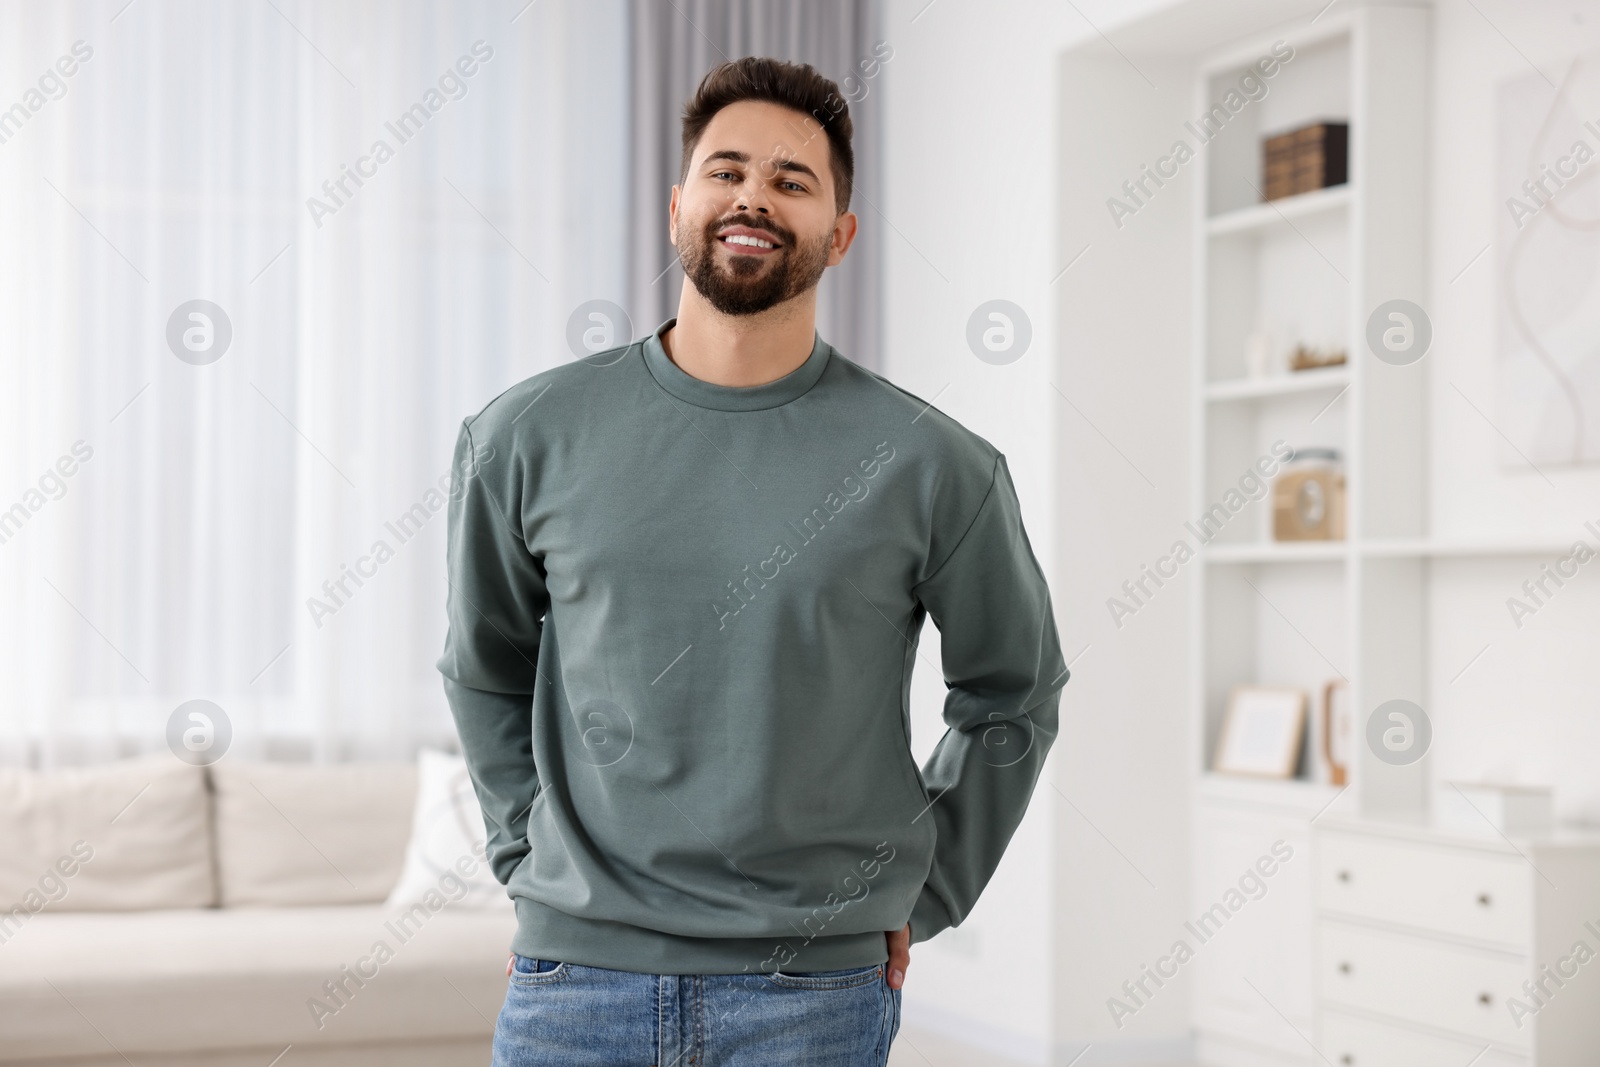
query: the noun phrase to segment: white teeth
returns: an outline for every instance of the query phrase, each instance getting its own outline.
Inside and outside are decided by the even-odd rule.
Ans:
[[[774,248],[775,244],[764,240],[743,235],[732,235],[722,239],[727,243],[735,243],[764,248]]]

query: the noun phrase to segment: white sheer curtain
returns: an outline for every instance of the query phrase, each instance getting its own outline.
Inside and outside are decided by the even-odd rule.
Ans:
[[[443,643],[444,492],[458,422],[515,381],[569,359],[567,320],[587,300],[625,301],[627,38],[623,4],[555,0],[447,3],[117,0],[76,4],[0,2],[0,762],[50,766],[161,748],[169,715],[191,698],[215,702],[232,723],[234,753],[328,759],[409,756],[419,741],[446,742],[454,733],[434,664]],[[231,326],[231,343],[213,363],[176,355],[166,336],[173,313],[194,299],[215,303]]]

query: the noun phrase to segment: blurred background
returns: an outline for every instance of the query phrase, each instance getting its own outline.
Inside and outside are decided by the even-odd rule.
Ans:
[[[444,641],[444,507],[459,420],[528,375],[647,334],[675,313],[684,276],[666,235],[683,103],[712,65],[752,53],[808,62],[839,83],[855,124],[857,242],[822,282],[817,329],[837,350],[951,414],[1007,454],[1071,667],[1058,738],[1026,820],[971,918],[914,950],[892,1064],[1592,1066],[1600,1055],[1600,577],[1600,268],[1600,2],[1272,0],[768,0],[469,0],[465,2],[0,0],[0,939],[0,1065],[486,1063],[514,916],[478,854],[483,832],[435,665]],[[924,762],[941,734],[942,680],[922,670],[914,680],[913,751]]]

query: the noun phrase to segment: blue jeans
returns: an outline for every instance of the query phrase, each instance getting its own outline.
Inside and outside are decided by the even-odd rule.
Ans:
[[[884,1067],[900,1022],[901,991],[889,988],[886,964],[829,972],[709,975],[656,975],[514,956],[514,968],[494,1036],[492,1067]]]

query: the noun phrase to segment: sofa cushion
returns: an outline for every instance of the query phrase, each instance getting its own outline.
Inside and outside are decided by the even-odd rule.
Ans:
[[[377,1041],[491,1035],[506,991],[504,965],[517,922],[510,899],[499,909],[462,909],[450,904],[406,920],[381,904],[292,908],[272,907],[107,913],[39,914],[0,954],[0,1063],[54,1056],[86,1056],[119,1051],[135,1063],[157,1063],[151,1052],[295,1045],[296,1050]],[[376,959],[378,943],[388,946],[385,960]]]
[[[411,763],[293,764],[223,760],[210,766],[215,797],[216,844],[219,898],[224,908],[245,905],[315,905],[384,901],[398,879],[410,833],[416,789],[416,767]]]
[[[5,941],[42,912],[200,907],[216,903],[210,844],[208,799],[203,768],[182,762],[163,752],[106,764],[39,771],[17,768],[0,768],[0,941]]]
[[[460,898],[457,905],[499,907],[508,899],[506,887],[498,883],[486,858],[486,825],[465,760],[461,755],[425,747],[419,751],[417,792],[412,827],[403,870],[388,898],[389,906],[406,907],[433,891]]]

